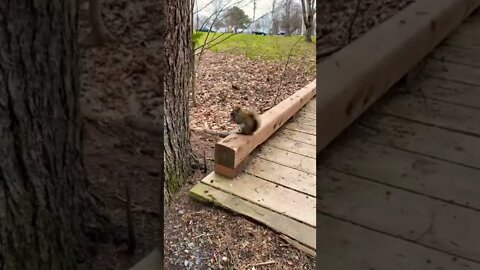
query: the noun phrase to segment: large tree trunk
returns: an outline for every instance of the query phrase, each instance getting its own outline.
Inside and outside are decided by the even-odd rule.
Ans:
[[[105,220],[97,211],[93,198],[87,191],[88,184],[81,154],[81,127],[79,119],[79,72],[77,66],[77,1],[8,0],[0,2],[0,269],[8,270],[25,269],[59,269],[66,270],[75,269],[76,261],[90,242],[86,236],[92,237],[99,223]]]
[[[193,157],[190,143],[189,128],[189,120],[188,95],[191,88],[191,82],[193,65],[192,48],[192,41],[191,37],[192,33],[191,8],[191,1],[166,0],[164,5],[165,7],[165,23],[166,35],[164,44],[166,61],[165,66],[165,79],[164,84],[165,90],[164,145],[165,149],[164,153],[165,165],[165,189],[166,200],[183,185],[189,174]]]

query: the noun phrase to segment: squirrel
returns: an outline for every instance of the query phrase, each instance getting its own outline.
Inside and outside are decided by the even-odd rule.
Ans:
[[[238,134],[247,135],[251,135],[258,129],[260,125],[260,121],[258,116],[255,112],[237,107],[233,109],[233,110],[230,114],[231,120],[236,123],[240,125],[240,131],[236,133]]]

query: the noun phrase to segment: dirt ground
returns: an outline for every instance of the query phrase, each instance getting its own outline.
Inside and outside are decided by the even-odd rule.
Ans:
[[[158,91],[158,78],[155,68],[162,60],[158,52],[160,47],[159,29],[155,26],[156,18],[161,15],[159,3],[153,0],[105,0],[104,17],[108,28],[118,41],[103,47],[83,49],[81,54],[82,74],[82,90],[81,103],[85,119],[85,160],[93,191],[104,201],[107,212],[119,224],[126,224],[125,209],[125,185],[129,180],[132,185],[133,212],[137,237],[137,249],[134,256],[126,255],[124,246],[103,245],[97,257],[82,265],[82,269],[128,269],[157,246],[161,228],[160,189],[160,158],[163,142],[157,137],[130,128],[120,119],[136,110],[151,115],[158,115],[162,110],[155,98]],[[165,269],[315,269],[315,260],[285,243],[278,235],[260,224],[229,212],[193,201],[187,195],[188,190],[205,175],[198,170],[172,201],[165,223]],[[228,113],[233,105],[248,106],[260,111],[266,110],[314,79],[316,71],[304,63],[314,64],[315,56],[311,55],[292,60],[285,71],[285,62],[254,61],[243,56],[208,52],[203,61],[197,84],[199,106],[191,108],[191,125],[193,129],[207,127],[211,129],[232,130],[233,126],[227,121]],[[317,43],[319,50],[342,47],[348,34],[348,26],[354,11],[355,1],[336,1],[325,8],[330,14],[322,17],[320,30],[322,34]],[[353,37],[359,36],[367,30],[394,14],[413,0],[364,0],[353,28]],[[194,130],[191,135],[194,151],[198,157],[206,156],[209,172],[212,168],[214,143],[220,138]],[[85,11],[82,17],[81,38],[87,32]],[[132,98],[139,104],[138,108],[132,108]],[[240,90],[235,91],[232,85],[240,86]]]

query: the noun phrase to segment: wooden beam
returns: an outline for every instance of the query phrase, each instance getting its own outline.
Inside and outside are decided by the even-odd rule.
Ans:
[[[349,125],[405,75],[443,40],[467,17],[480,5],[480,0],[421,0],[412,4],[388,20],[364,35],[326,60],[317,65],[317,79],[320,83],[320,89],[316,107],[317,119],[317,127],[320,132],[316,137],[317,153],[323,149]]]
[[[214,168],[215,172],[230,178],[235,177],[240,172],[241,164],[256,147],[264,142],[304,106],[308,102],[316,95],[316,79],[310,83],[260,116],[261,126],[252,136],[233,134],[219,141],[215,146],[215,164]]]
[[[161,255],[161,252],[157,249],[155,249],[148,255],[142,259],[136,264],[132,267],[131,266],[130,270],[153,270],[162,269],[163,263],[163,259]]]

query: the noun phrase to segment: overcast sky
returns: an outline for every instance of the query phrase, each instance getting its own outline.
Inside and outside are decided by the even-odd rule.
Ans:
[[[273,0],[256,0],[256,12],[255,17],[257,18],[267,13],[271,12],[272,4]],[[252,0],[244,0],[237,6],[240,8],[251,18],[253,18],[253,10],[254,6]],[[199,14],[205,15],[209,15],[213,13],[214,9],[212,3],[201,12]],[[213,0],[196,0],[198,4],[198,8],[201,9]],[[227,1],[230,1],[231,5],[230,3],[227,7],[231,7],[233,3],[239,2],[241,0],[224,0],[222,2],[227,3]],[[195,9],[196,11],[196,6]]]

